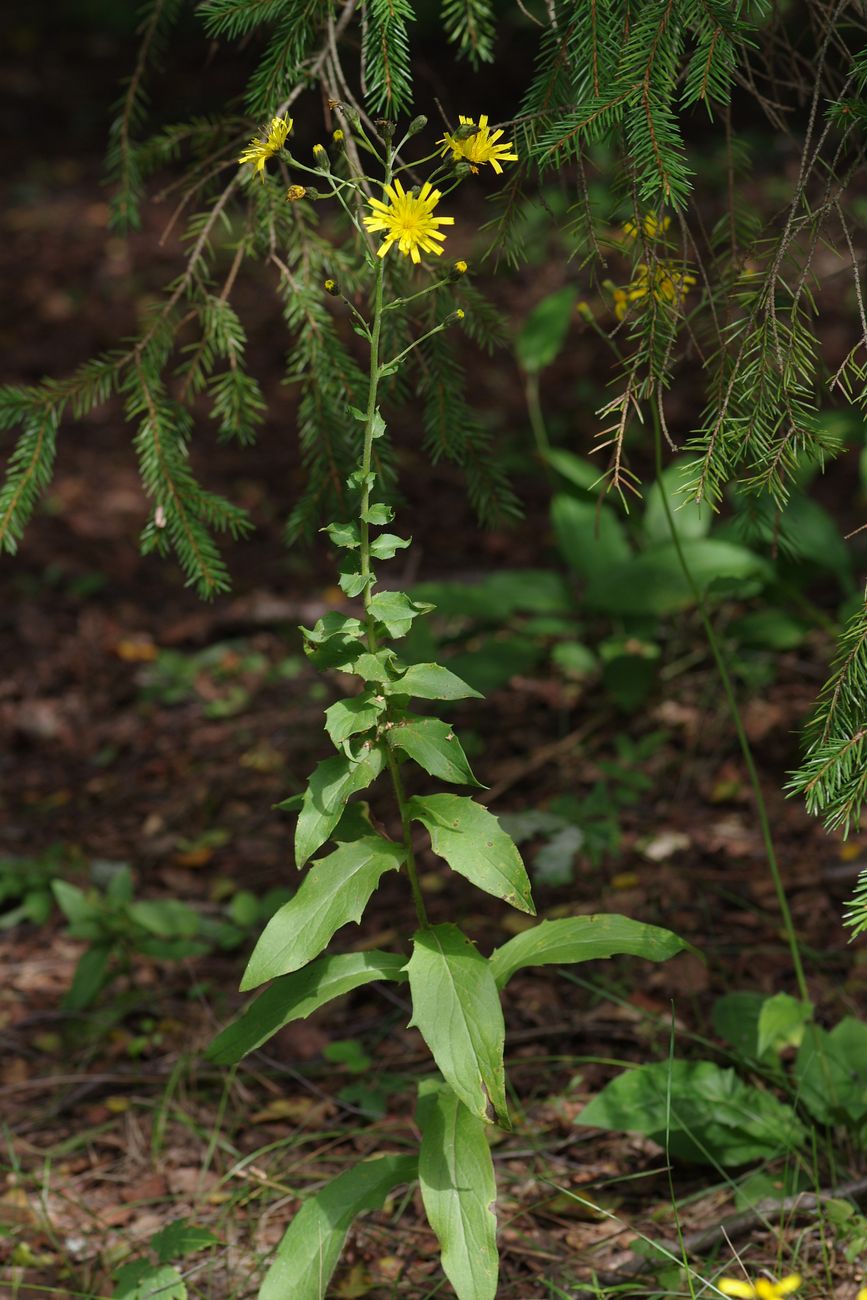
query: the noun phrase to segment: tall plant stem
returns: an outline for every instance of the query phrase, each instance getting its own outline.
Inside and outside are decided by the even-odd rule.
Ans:
[[[378,391],[381,374],[380,349],[383,309],[383,287],[384,269],[382,259],[377,257],[374,286],[373,315],[370,339],[370,363],[368,396],[361,467],[362,485],[359,523],[360,543],[360,572],[368,580],[371,576],[369,523],[367,517],[370,505],[372,452],[376,424]],[[412,842],[411,822],[407,810],[407,802],[398,763],[386,740],[387,764],[400,816],[406,854],[405,865],[419,924],[423,927],[427,926],[428,920],[421,890]],[[374,653],[378,647],[375,621],[370,611],[371,584],[370,580],[365,584],[363,596],[368,647]],[[390,183],[391,175],[392,152],[390,146],[387,151],[385,184]]]
[[[790,951],[795,976],[802,1002],[809,1002],[809,993],[800,956],[798,941],[774,846],[768,811],[750,744],[746,733],[730,675],[703,596],[689,568],[662,478],[662,433],[659,409],[655,398],[651,403],[653,422],[656,476],[670,532],[682,571],[694,598],[724,691],[751,785],[769,870],[771,875]]]
[[[531,428],[539,456],[549,470],[547,458],[550,447],[540,397],[539,374],[535,371],[530,371],[526,373],[525,386],[525,397]]]

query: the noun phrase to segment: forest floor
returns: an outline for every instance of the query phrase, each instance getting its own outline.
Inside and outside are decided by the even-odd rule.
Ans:
[[[54,486],[17,556],[0,569],[0,853],[84,884],[128,863],[140,898],[174,897],[215,918],[241,889],[258,894],[293,881],[290,817],[274,810],[325,753],[321,712],[338,691],[303,661],[297,629],[340,601],[327,555],[284,551],[280,526],[300,482],[291,439],[292,397],[279,386],[279,329],[251,293],[247,320],[272,410],[258,450],[207,450],[207,481],[250,508],[258,528],[253,541],[231,548],[232,594],[203,607],[168,565],[136,553],[144,506],[127,431],[115,406],[64,430]],[[656,734],[641,763],[646,788],[619,816],[619,846],[595,867],[579,857],[569,886],[535,888],[540,917],[613,911],[672,929],[698,949],[657,967],[631,960],[520,974],[506,990],[507,1058],[517,1129],[497,1139],[503,1300],[558,1296],[663,1294],[652,1270],[635,1278],[631,1242],[675,1238],[674,1196],[684,1234],[717,1226],[734,1205],[732,1180],[696,1166],[673,1165],[650,1139],[580,1127],[580,1110],[622,1064],[690,1054],[703,1055],[713,1001],[728,991],[797,992],[748,786],[700,627],[686,618],[680,633],[691,659],[633,716],[604,714],[597,698],[535,673],[516,673],[485,702],[463,703],[454,719],[477,734],[476,768],[497,814],[544,807],[556,796],[591,791],[619,736],[634,744]],[[286,1029],[232,1072],[204,1064],[204,1048],[243,1003],[236,987],[257,926],[241,948],[168,963],[137,956],[98,1006],[75,1016],[59,1007],[81,952],[56,910],[45,923],[7,929],[0,950],[0,1093],[5,1181],[0,1187],[0,1261],[10,1296],[108,1296],[117,1264],[144,1253],[154,1232],[180,1217],[211,1230],[218,1242],[184,1269],[193,1296],[253,1296],[270,1253],[305,1192],[372,1151],[402,1149],[414,1133],[408,1082],[429,1068],[403,997],[375,984]],[[128,245],[111,235],[94,165],[59,159],[10,190],[1,215],[0,271],[10,293],[0,325],[5,380],[26,381],[66,369],[131,331],[135,308],[169,272],[172,251],[159,245],[160,214]],[[841,927],[842,907],[867,856],[867,843],[832,839],[780,790],[798,754],[797,734],[822,682],[831,642],[818,634],[807,649],[780,653],[774,681],[744,703],[818,1020],[828,1024],[865,1006],[867,963]],[[506,569],[559,567],[548,529],[544,476],[520,485],[527,515],[512,531],[479,534],[451,470],[428,471],[405,436],[401,471],[416,544],[410,579],[473,580]],[[732,1230],[692,1258],[701,1277],[750,1271],[802,1272],[806,1297],[854,1300],[860,1277],[818,1220],[778,1214]],[[433,1238],[413,1197],[355,1225],[334,1285],[334,1297],[425,1297],[444,1293]],[[433,919],[457,919],[488,953],[513,921],[423,860]],[[412,902],[401,878],[384,885],[350,947],[401,946],[413,927]],[[506,357],[477,372],[478,397],[505,421],[523,423],[518,385],[502,382]],[[828,1177],[831,1186],[864,1172],[854,1151]],[[365,1092],[354,1069],[367,1056],[379,1084]],[[374,810],[393,831],[393,811],[375,794]]]

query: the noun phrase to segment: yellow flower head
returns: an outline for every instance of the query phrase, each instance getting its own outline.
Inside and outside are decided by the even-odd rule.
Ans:
[[[297,184],[293,184],[286,190],[286,199],[291,202],[295,202],[304,198],[307,193],[306,187]]]
[[[652,239],[664,234],[668,229],[671,223],[670,217],[666,216],[660,219],[653,213],[646,213],[641,222],[641,230],[647,238]],[[628,238],[633,239],[637,238],[640,232],[637,224],[633,221],[627,221],[623,227],[623,232]]]
[[[332,134],[332,140],[336,143],[341,143],[344,141],[345,137],[344,131],[340,129],[336,129]]]
[[[441,191],[432,188],[428,181],[423,184],[417,195],[405,191],[398,179],[383,189],[388,203],[377,199],[368,200],[373,213],[363,218],[365,227],[371,232],[386,231],[386,237],[378,250],[378,256],[383,257],[396,242],[400,252],[411,257],[417,265],[420,261],[420,251],[440,255],[443,251],[441,243],[446,237],[436,227],[443,225],[454,225],[454,217],[434,216],[433,212],[441,196]]]
[[[717,1284],[718,1288],[725,1296],[732,1297],[736,1300],[783,1300],[801,1286],[802,1279],[800,1275],[792,1274],[776,1282],[759,1278],[755,1284],[732,1278],[721,1278]]]
[[[437,143],[443,146],[441,150],[442,157],[450,152],[454,162],[467,161],[475,173],[481,164],[489,163],[497,175],[502,173],[502,162],[518,160],[518,155],[512,151],[512,142],[497,143],[503,134],[502,130],[490,131],[487,114],[480,116],[477,128],[474,119],[460,115],[459,120],[459,130],[453,134],[447,132]],[[476,127],[474,131],[467,130]]]
[[[696,285],[696,277],[684,270],[683,265],[674,261],[661,259],[650,266],[643,262],[636,265],[634,277],[627,286],[615,289],[613,293],[615,314],[620,321],[625,317],[630,302],[636,302],[651,296],[660,304],[668,304],[676,308],[681,306],[691,286]]]
[[[459,260],[454,263],[454,270],[458,275],[462,275],[466,273],[468,269],[468,263],[464,260]]]
[[[264,183],[265,166],[268,160],[282,149],[293,124],[292,118],[276,118],[272,119],[266,139],[253,138],[238,159],[239,164],[252,163]]]

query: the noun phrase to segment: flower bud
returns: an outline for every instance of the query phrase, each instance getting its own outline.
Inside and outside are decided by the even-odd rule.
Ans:
[[[332,140],[335,145],[340,146],[344,144],[345,140],[345,135],[342,129],[336,129],[332,134]]]
[[[359,114],[356,108],[348,104],[341,104],[341,111],[351,127],[357,130],[360,128],[361,122]]]
[[[585,300],[581,300],[576,305],[576,310],[583,320],[590,324],[594,323],[595,319],[592,310],[589,305]]]
[[[338,282],[332,278],[328,278],[323,282],[323,287],[328,294],[332,296],[340,296],[340,288]]]
[[[387,119],[377,119],[375,123],[376,126],[385,140],[392,140],[395,129],[395,124]]]
[[[461,277],[467,273],[468,265],[466,261],[462,260],[458,260],[453,265],[448,275],[448,281],[453,282],[458,281]]]
[[[287,189],[285,197],[290,202],[296,202],[306,197],[308,192],[304,186],[297,184],[293,184]]]
[[[314,165],[320,170],[326,172],[330,170],[329,160],[326,149],[320,142],[313,146],[313,151]]]
[[[423,131],[428,123],[427,117],[423,115],[419,115],[411,121],[407,130],[407,136],[413,136]]]
[[[464,319],[465,313],[462,308],[458,308],[447,317],[444,323],[446,325],[450,325]]]
[[[469,122],[461,125],[451,134],[453,139],[457,141],[464,141],[478,134],[480,129],[476,124]]]

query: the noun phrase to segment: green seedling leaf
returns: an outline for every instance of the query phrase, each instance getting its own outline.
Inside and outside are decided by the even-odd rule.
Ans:
[[[147,1259],[133,1261],[120,1267],[114,1275],[115,1286],[113,1300],[186,1300],[188,1293],[185,1282],[176,1269],[165,1265],[154,1266]]]
[[[521,365],[528,373],[537,373],[554,362],[563,345],[575,310],[576,292],[570,285],[547,296],[538,303],[525,322],[516,340],[516,354]]]
[[[691,946],[670,931],[614,914],[598,914],[546,920],[517,935],[492,953],[490,961],[497,987],[502,988],[518,970],[528,966],[555,964],[572,964],[624,955],[635,956],[656,962],[666,960]]]
[[[368,952],[326,955],[312,962],[303,969],[281,977],[253,1000],[238,1020],[226,1027],[211,1043],[207,1052],[208,1059],[219,1065],[233,1064],[261,1046],[285,1025],[299,1019],[305,1019],[320,1007],[355,988],[376,980],[405,981],[405,957],[374,950]]]
[[[375,526],[383,526],[391,522],[394,517],[394,512],[391,507],[383,503],[374,503],[367,508],[362,514],[362,518],[369,524]]]
[[[489,1123],[495,1115],[503,1127],[510,1127],[505,1095],[505,1075],[503,1059],[505,1028],[499,996],[490,965],[455,924],[446,923],[419,930],[413,939],[413,954],[407,966],[413,1005],[412,1026],[418,1027],[445,1079],[472,1114]]]
[[[193,909],[179,900],[173,899],[164,900],[144,900],[132,903],[128,906],[128,915],[130,919],[152,934],[162,938],[190,938],[199,932],[199,917]]]
[[[805,1028],[812,1018],[813,1009],[811,1004],[802,1002],[787,994],[781,993],[765,1000],[762,1005],[758,1022],[758,1055],[762,1056],[767,1051],[781,1051],[788,1047],[799,1047],[803,1039]]]
[[[325,710],[326,724],[325,729],[333,744],[337,747],[352,736],[374,728],[385,706],[385,699],[377,700],[372,692],[366,691],[357,696],[338,701]]]
[[[55,879],[50,884],[59,907],[73,927],[90,924],[99,920],[101,914],[98,905],[94,903],[82,889],[64,880]],[[80,937],[89,937],[86,933]]]
[[[409,548],[412,539],[404,539],[394,534],[384,533],[370,541],[370,554],[378,559],[391,559],[398,550]]]
[[[166,1226],[150,1238],[150,1248],[155,1251],[161,1264],[165,1264],[173,1260],[199,1251],[213,1245],[218,1244],[218,1240],[209,1229],[191,1224],[185,1219],[180,1219]]]
[[[806,1131],[792,1109],[769,1093],[746,1083],[731,1069],[723,1069],[709,1061],[685,1061],[677,1059],[631,1069],[613,1079],[583,1110],[576,1123],[613,1130],[644,1133],[678,1159],[731,1166],[763,1159],[776,1159],[797,1149],[806,1139]]]
[[[445,794],[410,798],[406,807],[410,817],[423,823],[430,835],[433,851],[447,861],[451,868],[488,893],[503,899],[517,909],[535,915],[530,884],[520,855],[512,839],[500,826],[496,817],[469,797]]]
[[[359,1213],[381,1209],[390,1192],[396,1187],[414,1180],[417,1176],[417,1159],[409,1156],[385,1155],[366,1160],[335,1178],[315,1196],[305,1201],[284,1235],[259,1292],[260,1300],[325,1300],[329,1282],[341,1254],[349,1228]]]
[[[414,619],[420,615],[428,612],[434,607],[426,603],[413,601],[404,592],[390,591],[379,591],[371,599],[368,608],[370,615],[383,625],[390,636],[396,638],[404,636],[409,631]]]
[[[569,825],[557,830],[546,844],[538,850],[532,865],[533,876],[536,881],[553,886],[567,885],[572,879],[575,859],[585,840],[584,832],[579,826]]]
[[[449,782],[480,787],[472,772],[460,742],[448,724],[438,719],[408,715],[387,730],[387,742],[393,748],[403,751],[431,775]]]
[[[294,897],[272,917],[256,944],[241,983],[241,990],[246,991],[267,981],[299,969],[319,954],[337,930],[350,921],[358,922],[369,899],[386,871],[399,869],[406,855],[405,847],[374,835],[339,845],[333,853],[313,864]]]
[[[589,607],[612,614],[625,615],[668,615],[690,607],[694,602],[692,591],[682,571],[675,546],[671,543],[656,546],[622,564],[593,575],[583,595]],[[760,589],[772,576],[771,567],[766,560],[744,547],[712,538],[691,540],[686,547],[686,558],[695,582],[700,591],[706,592],[721,579],[749,584],[750,592]]]
[[[845,1017],[829,1033],[815,1025],[807,1025],[793,1070],[799,1087],[799,1099],[821,1123],[861,1126],[867,1117],[867,1025],[852,1017]]]
[[[362,636],[364,629],[363,624],[356,618],[341,614],[335,611],[331,611],[315,622],[313,629],[300,628],[305,641],[314,646],[321,645],[335,637],[357,639]]]
[[[465,698],[483,698],[481,694],[448,669],[436,663],[423,663],[410,666],[398,680],[392,684],[392,692],[417,698],[441,700],[453,700]]]
[[[350,1073],[364,1073],[370,1070],[372,1059],[364,1050],[358,1040],[354,1039],[329,1042],[323,1049],[323,1056],[330,1062],[341,1066]]]
[[[485,1125],[463,1105],[451,1089],[433,1078],[421,1081],[416,1118],[422,1137],[419,1158],[419,1181],[426,1214],[440,1244],[442,1267],[460,1300],[496,1300],[499,1261],[496,1242],[496,1181]]]
[[[90,1006],[106,983],[109,962],[112,952],[111,946],[101,946],[89,947],[80,957],[76,967],[71,985],[61,1002],[64,1009],[75,1012],[83,1010]]]
[[[330,523],[321,530],[327,533],[333,544],[342,548],[352,550],[360,547],[360,537],[358,525],[354,523]]]
[[[355,761],[344,755],[338,755],[320,762],[311,776],[304,798],[296,829],[295,846],[296,862],[299,870],[328,838],[340,819],[350,796],[368,787],[381,772],[385,762],[382,750],[379,746],[372,746],[363,757]]]
[[[569,494],[561,493],[554,496],[551,505],[551,520],[560,550],[570,567],[586,582],[596,578],[603,582],[609,572],[630,562],[632,554],[623,525],[611,509],[590,499],[582,499]]]
[[[681,490],[686,480],[684,462],[675,462],[664,470],[660,480],[655,481],[648,490],[644,521],[644,536],[649,543],[669,543],[671,536],[663,495],[667,499],[674,518],[676,532],[682,541],[706,537],[710,529],[713,513],[709,506],[684,496]]]

